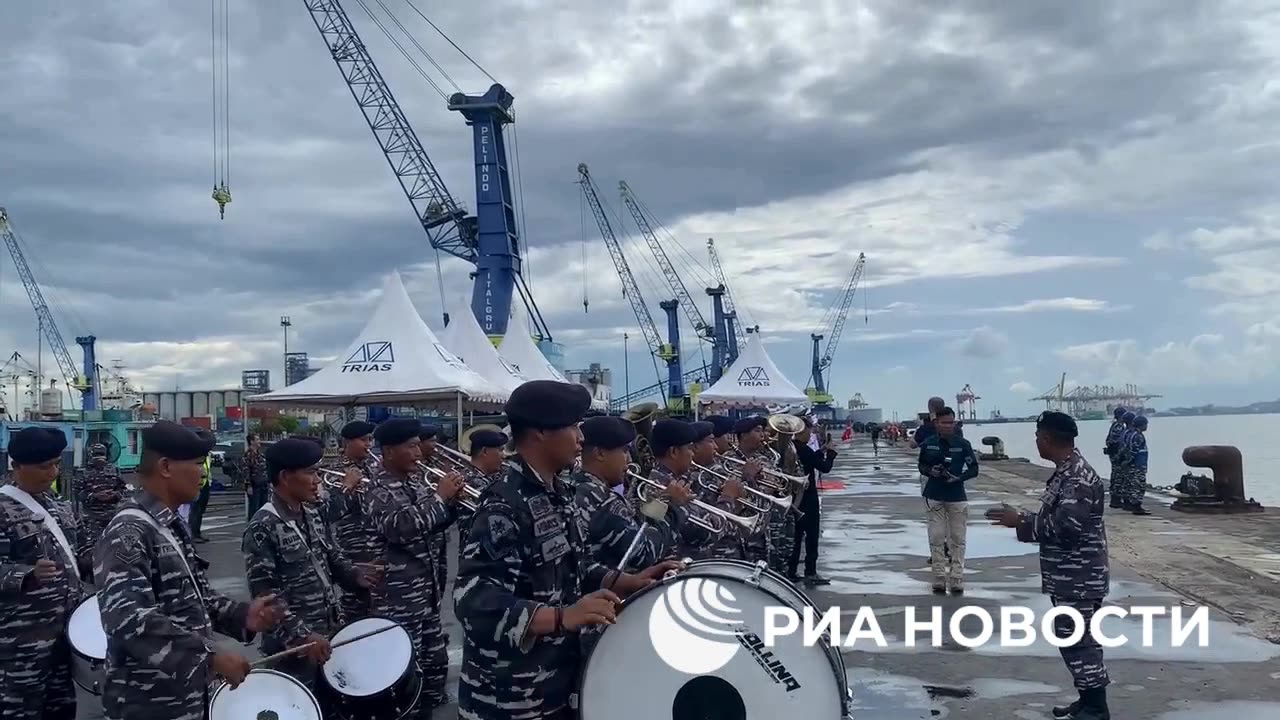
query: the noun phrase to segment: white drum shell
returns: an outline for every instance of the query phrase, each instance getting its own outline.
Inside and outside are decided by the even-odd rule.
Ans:
[[[787,717],[806,720],[837,720],[848,716],[851,703],[844,667],[838,649],[821,642],[806,648],[802,631],[776,639],[773,648],[756,647],[756,654],[741,644],[723,667],[705,673],[694,668],[695,675],[674,668],[656,652],[650,632],[650,617],[671,587],[697,579],[712,580],[733,594],[732,606],[742,611],[738,617],[750,632],[763,639],[765,606],[788,606],[803,614],[804,606],[815,607],[805,595],[781,577],[741,561],[709,560],[693,563],[675,577],[627,599],[616,624],[605,629],[587,660],[579,694],[579,717],[588,720],[671,717],[672,704],[681,688],[696,677],[714,676],[732,685],[744,702],[747,720],[779,720]],[[761,665],[771,660],[781,664],[770,671]],[[789,691],[785,674],[800,686]],[[703,656],[692,650],[684,657]]]
[[[97,595],[93,595],[81,602],[73,612],[68,622],[67,629],[68,640],[72,651],[72,675],[74,683],[91,694],[101,695],[105,678],[105,661],[107,646],[107,638],[102,623]]]
[[[306,687],[290,676],[277,671],[255,669],[250,672],[243,683],[233,690],[225,682],[214,691],[210,701],[209,720],[267,720],[266,711],[276,714],[272,720],[323,720],[317,700]]]
[[[405,629],[398,627],[333,649],[331,657],[322,667],[327,684],[338,694],[353,697],[366,697],[387,691],[397,684],[414,663],[412,640]],[[331,640],[335,644],[396,623],[381,618],[368,618],[345,625]]]

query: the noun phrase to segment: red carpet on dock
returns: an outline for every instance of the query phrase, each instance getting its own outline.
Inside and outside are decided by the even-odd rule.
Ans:
[[[818,482],[818,490],[837,490],[844,489],[845,485],[843,481],[837,478],[824,478]]]

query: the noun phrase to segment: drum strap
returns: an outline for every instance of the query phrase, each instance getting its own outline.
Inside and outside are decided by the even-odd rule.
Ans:
[[[339,601],[333,587],[333,583],[326,568],[319,560],[304,536],[293,520],[285,520],[274,505],[274,498],[262,507],[268,512],[278,518],[296,534],[302,542],[313,568],[324,587],[333,608],[339,607]]]
[[[8,496],[24,506],[47,527],[65,554],[68,561],[68,567],[75,572],[78,566],[75,555],[68,541],[55,516],[38,503],[30,494],[15,485],[10,484],[0,487],[0,493]]]
[[[126,516],[135,517],[144,521],[154,529],[168,542],[182,562],[203,608],[204,604],[203,594],[188,561],[180,543],[170,530],[161,526],[149,513],[137,508],[126,508],[118,512],[116,517]]]

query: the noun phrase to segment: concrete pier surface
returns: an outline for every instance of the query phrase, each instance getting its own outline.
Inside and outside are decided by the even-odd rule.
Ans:
[[[924,508],[914,454],[904,443],[874,456],[869,441],[862,435],[843,447],[829,479],[844,487],[822,491],[822,542],[820,570],[833,584],[807,592],[820,613],[838,606],[847,636],[861,607],[872,609],[887,646],[861,639],[842,650],[858,720],[909,720],[933,718],[1051,718],[1050,708],[1075,698],[1070,678],[1056,648],[1039,636],[1031,647],[999,648],[997,640],[971,650],[944,634],[942,647],[931,647],[927,632],[908,648],[904,630],[908,606],[922,622],[938,606],[947,628],[952,614],[966,605],[984,608],[999,622],[1001,606],[1026,606],[1041,615],[1050,605],[1040,591],[1037,546],[1017,542],[1012,530],[990,526],[982,512],[1002,502],[1034,508],[1049,470],[1023,462],[984,462],[981,475],[971,482],[965,596],[934,596],[930,591]],[[1276,720],[1280,715],[1280,527],[1274,513],[1234,517],[1190,517],[1160,509],[1155,496],[1147,503],[1156,514],[1144,518],[1113,511],[1107,517],[1113,580],[1109,605],[1180,607],[1188,618],[1199,604],[1210,607],[1207,647],[1197,647],[1195,634],[1184,647],[1173,647],[1169,615],[1154,618],[1153,647],[1142,647],[1142,622],[1137,618],[1110,618],[1102,626],[1108,635],[1124,635],[1129,644],[1106,650],[1112,715],[1119,720]],[[216,587],[233,596],[246,597],[243,562],[239,549],[244,520],[242,497],[216,497],[205,521],[209,543],[201,546]],[[451,694],[460,658],[460,630],[446,601],[446,628],[451,637]],[[81,694],[79,718],[101,718],[98,699]],[[966,636],[978,635],[978,618],[968,616],[959,624]],[[433,717],[453,719],[455,707],[438,709]],[[748,708],[749,717],[772,718],[767,710]]]

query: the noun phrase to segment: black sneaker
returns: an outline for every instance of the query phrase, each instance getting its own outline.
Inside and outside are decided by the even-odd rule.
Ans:
[[[1082,705],[1082,700],[1078,699],[1066,706],[1054,706],[1051,711],[1054,718],[1062,719],[1071,717],[1074,713],[1079,712]]]

